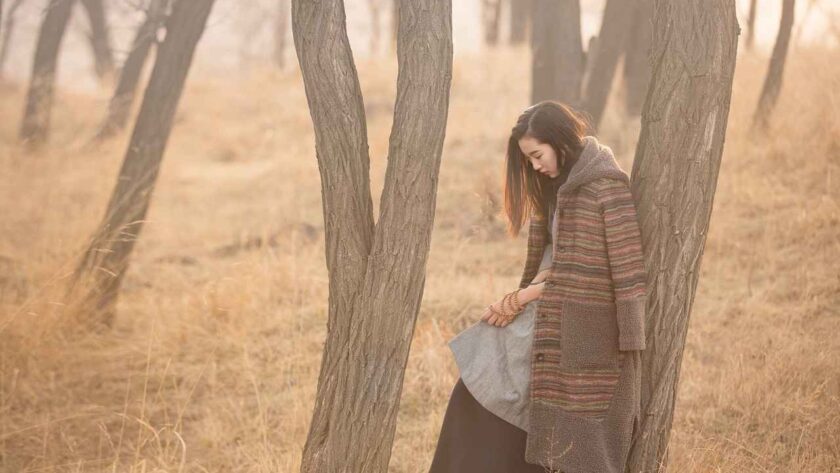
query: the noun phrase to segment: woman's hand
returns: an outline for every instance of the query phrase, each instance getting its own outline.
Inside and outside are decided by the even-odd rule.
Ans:
[[[494,312],[488,306],[485,310],[481,317],[481,319],[492,325],[499,327],[504,327],[511,323],[521,311],[508,319]],[[491,305],[497,313],[510,313],[512,300],[506,304],[504,303],[506,295]],[[525,304],[522,304],[523,311]]]

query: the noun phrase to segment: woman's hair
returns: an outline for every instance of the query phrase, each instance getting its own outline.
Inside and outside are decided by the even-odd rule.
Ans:
[[[504,209],[508,219],[508,233],[515,237],[531,215],[541,219],[547,217],[554,206],[557,189],[565,180],[570,170],[583,148],[582,139],[589,133],[591,128],[586,118],[566,104],[551,100],[546,100],[531,106],[523,111],[512,130],[508,143],[506,158],[506,171],[504,193]],[[559,176],[553,179],[534,170],[521,150],[518,141],[526,135],[534,138],[541,143],[550,145],[556,153]],[[564,156],[565,164],[560,168]]]

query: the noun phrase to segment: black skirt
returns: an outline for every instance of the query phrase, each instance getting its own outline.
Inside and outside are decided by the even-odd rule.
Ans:
[[[482,406],[472,395],[460,377],[452,391],[445,414],[431,467],[428,473],[545,473],[552,470],[535,464],[527,463],[524,458],[527,436],[527,432],[497,416]]]

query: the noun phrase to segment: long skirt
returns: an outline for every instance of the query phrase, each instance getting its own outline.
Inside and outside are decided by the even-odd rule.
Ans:
[[[539,465],[527,463],[524,458],[527,432],[497,416],[483,407],[471,394],[460,377],[452,391],[444,417],[435,453],[429,473],[546,473],[550,470]]]

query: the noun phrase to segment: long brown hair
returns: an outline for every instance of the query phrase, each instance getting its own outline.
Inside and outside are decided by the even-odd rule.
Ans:
[[[591,130],[588,120],[581,114],[568,105],[552,100],[546,100],[533,105],[522,112],[512,130],[508,143],[506,158],[506,171],[504,193],[504,209],[508,219],[508,233],[515,238],[530,216],[544,219],[553,211],[557,189],[566,179],[572,167],[577,160],[583,148],[582,140]],[[519,139],[526,135],[552,147],[557,157],[559,176],[551,178],[534,170],[521,150],[518,143]],[[564,155],[565,163],[559,168]]]

